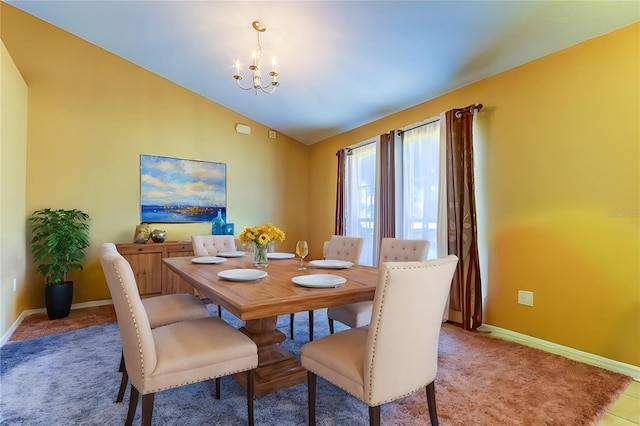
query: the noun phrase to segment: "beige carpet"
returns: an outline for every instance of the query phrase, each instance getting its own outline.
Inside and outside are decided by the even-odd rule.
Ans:
[[[632,380],[630,377],[526,346],[494,338],[475,332],[467,332],[451,327],[446,327],[441,331],[438,375],[436,381],[436,396],[439,416],[441,425],[466,425],[579,426],[596,425]],[[394,420],[393,424],[405,424],[413,418],[429,418],[423,392],[409,396],[391,408],[389,414]]]

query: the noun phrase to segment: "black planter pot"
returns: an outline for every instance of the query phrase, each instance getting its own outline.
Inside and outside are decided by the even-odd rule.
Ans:
[[[69,281],[59,285],[49,285],[45,286],[45,303],[48,316],[50,320],[58,319],[67,317],[69,315],[72,302],[73,292],[73,282]]]

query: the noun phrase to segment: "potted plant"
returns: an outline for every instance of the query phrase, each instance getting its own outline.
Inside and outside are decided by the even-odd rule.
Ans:
[[[75,269],[82,270],[81,262],[85,260],[86,255],[84,249],[89,246],[89,214],[76,209],[68,210],[62,209],[54,210],[47,208],[34,211],[28,220],[32,226],[32,232],[31,249],[35,263],[39,263],[37,270],[45,278],[45,303],[49,319],[63,318],[69,315],[73,293],[73,282],[67,280],[67,274]]]

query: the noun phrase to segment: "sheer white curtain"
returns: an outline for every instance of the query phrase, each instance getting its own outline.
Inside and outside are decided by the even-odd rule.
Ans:
[[[446,125],[440,125],[439,163],[439,181],[438,210],[437,233],[437,245],[436,258],[444,257],[449,254],[448,247],[448,234],[447,215],[448,210],[446,182],[446,142]],[[446,123],[446,112],[440,113],[440,123]]]
[[[440,119],[433,119],[412,129],[403,132],[402,143],[402,165],[400,173],[402,177],[402,208],[396,219],[398,223],[398,238],[407,239],[425,239],[430,241],[429,258],[436,258],[438,254],[438,233],[439,203],[440,145]]]
[[[376,214],[376,194],[377,188],[376,181],[377,139],[363,145],[352,148],[347,157],[345,175],[345,217],[345,235],[351,237],[361,237],[365,239],[359,264],[373,266],[373,261],[375,228],[377,223]]]

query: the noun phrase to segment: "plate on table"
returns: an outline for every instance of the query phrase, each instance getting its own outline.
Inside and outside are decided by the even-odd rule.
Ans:
[[[265,271],[256,269],[232,269],[223,271],[217,273],[218,277],[226,280],[233,281],[255,281],[265,277],[269,274]]]
[[[333,260],[327,259],[325,260],[313,260],[309,262],[309,265],[317,268],[336,269],[343,269],[350,268],[354,264],[351,262],[340,260]]]
[[[226,259],[221,257],[213,256],[207,256],[203,257],[197,257],[192,259],[191,261],[192,263],[203,264],[217,264],[221,263],[226,262]]]
[[[217,256],[227,258],[232,258],[241,257],[245,256],[246,253],[243,251],[231,251],[227,252],[219,252],[218,251]]]
[[[292,253],[274,252],[270,253],[267,253],[267,258],[270,259],[276,259],[274,260],[281,259],[290,259],[295,257],[296,256]]]
[[[292,278],[292,282],[301,286],[313,288],[330,288],[337,287],[346,282],[346,278],[328,274],[312,274],[308,275],[303,275],[297,276]]]

